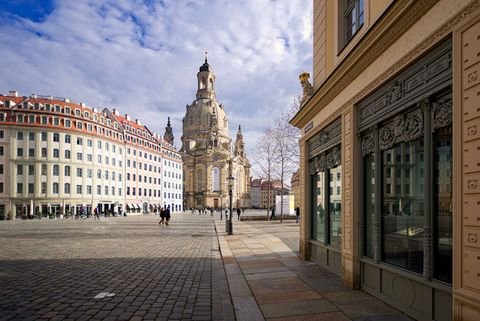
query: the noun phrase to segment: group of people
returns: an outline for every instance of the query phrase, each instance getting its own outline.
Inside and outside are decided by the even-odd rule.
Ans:
[[[168,225],[171,217],[170,208],[169,204],[168,206],[164,206],[163,209],[162,207],[159,214],[161,219],[159,222],[160,225],[164,225],[162,224]]]

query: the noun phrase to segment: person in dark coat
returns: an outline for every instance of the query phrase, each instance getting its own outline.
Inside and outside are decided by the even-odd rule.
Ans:
[[[169,223],[169,221],[171,217],[170,206],[167,206],[167,208],[165,212],[165,217],[166,221],[165,224],[168,225]]]
[[[273,206],[271,212],[270,220],[275,219],[276,221],[275,210],[275,206]]]
[[[160,215],[161,221],[160,219],[159,224],[161,224],[161,225],[165,223],[165,209],[162,207],[160,210]]]
[[[296,218],[296,223],[298,223],[300,219],[300,209],[298,206],[295,208]]]
[[[236,213],[237,211],[237,220],[240,220],[241,210],[240,208],[237,208]]]

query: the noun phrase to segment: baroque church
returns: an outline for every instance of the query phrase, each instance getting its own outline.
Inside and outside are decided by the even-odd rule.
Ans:
[[[205,61],[197,73],[198,85],[196,99],[191,104],[186,106],[186,113],[183,119],[183,129],[181,153],[183,157],[184,171],[184,199],[186,208],[224,208],[229,206],[229,190],[227,177],[231,176],[234,178],[232,192],[232,207],[250,207],[249,186],[250,164],[246,156],[242,131],[239,125],[234,144],[230,137],[228,119],[223,105],[217,102],[215,92],[215,75],[205,56]]]

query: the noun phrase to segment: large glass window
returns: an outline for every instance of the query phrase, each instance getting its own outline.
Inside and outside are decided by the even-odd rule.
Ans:
[[[365,177],[364,182],[364,218],[365,222],[364,237],[364,255],[373,259],[374,255],[374,250],[373,225],[375,213],[375,162],[373,153],[365,156],[364,161],[364,173]]]
[[[392,264],[422,274],[423,267],[424,207],[424,196],[420,186],[423,179],[422,174],[424,167],[424,153],[423,138],[410,142],[402,142],[382,152],[382,167],[384,177],[388,167],[395,176],[384,180],[382,186],[382,221],[383,257],[384,261]]]
[[[435,177],[436,181],[434,185],[434,263],[434,277],[440,280],[450,283],[452,282],[452,234],[453,230],[452,215],[452,127],[450,126],[445,128],[441,128],[436,131],[434,135],[435,159]]]
[[[326,208],[324,191],[325,187],[325,172],[320,172],[313,175],[312,183],[313,193],[312,203],[313,207],[312,212],[312,239],[318,240],[324,242],[325,240],[325,224]]]
[[[362,136],[363,176],[363,255],[422,275],[427,279],[433,278],[448,283],[452,282],[452,128],[452,107],[450,94],[445,92],[442,96],[434,97],[423,106],[382,121],[376,129],[370,127]]]
[[[337,167],[330,169],[329,192],[329,208],[329,236],[330,244],[335,247],[340,248],[341,242],[341,226],[342,228],[341,219],[341,197],[342,199],[341,190],[341,165],[337,166]]]
[[[339,147],[334,147],[314,158],[310,163],[312,176],[312,223],[311,238],[322,242],[327,245],[337,248],[341,248],[342,227],[341,221],[342,185],[342,168],[340,164],[340,151]]]

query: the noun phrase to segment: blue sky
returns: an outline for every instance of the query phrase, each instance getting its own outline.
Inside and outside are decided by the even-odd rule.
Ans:
[[[128,113],[140,119],[154,131],[163,134],[167,116],[171,116],[177,148],[181,146],[181,127],[186,105],[194,101],[197,83],[196,74],[204,58],[204,52],[208,50],[208,60],[216,75],[216,87],[217,99],[224,104],[230,123],[231,135],[241,123],[250,157],[257,137],[272,123],[272,116],[285,110],[292,104],[293,98],[302,92],[297,77],[303,71],[312,71],[312,0],[94,0],[63,0],[45,1],[23,0],[0,0],[0,66],[2,73],[0,80],[0,94],[16,89],[22,95],[38,94],[65,97],[92,107],[116,108],[123,114]]]

